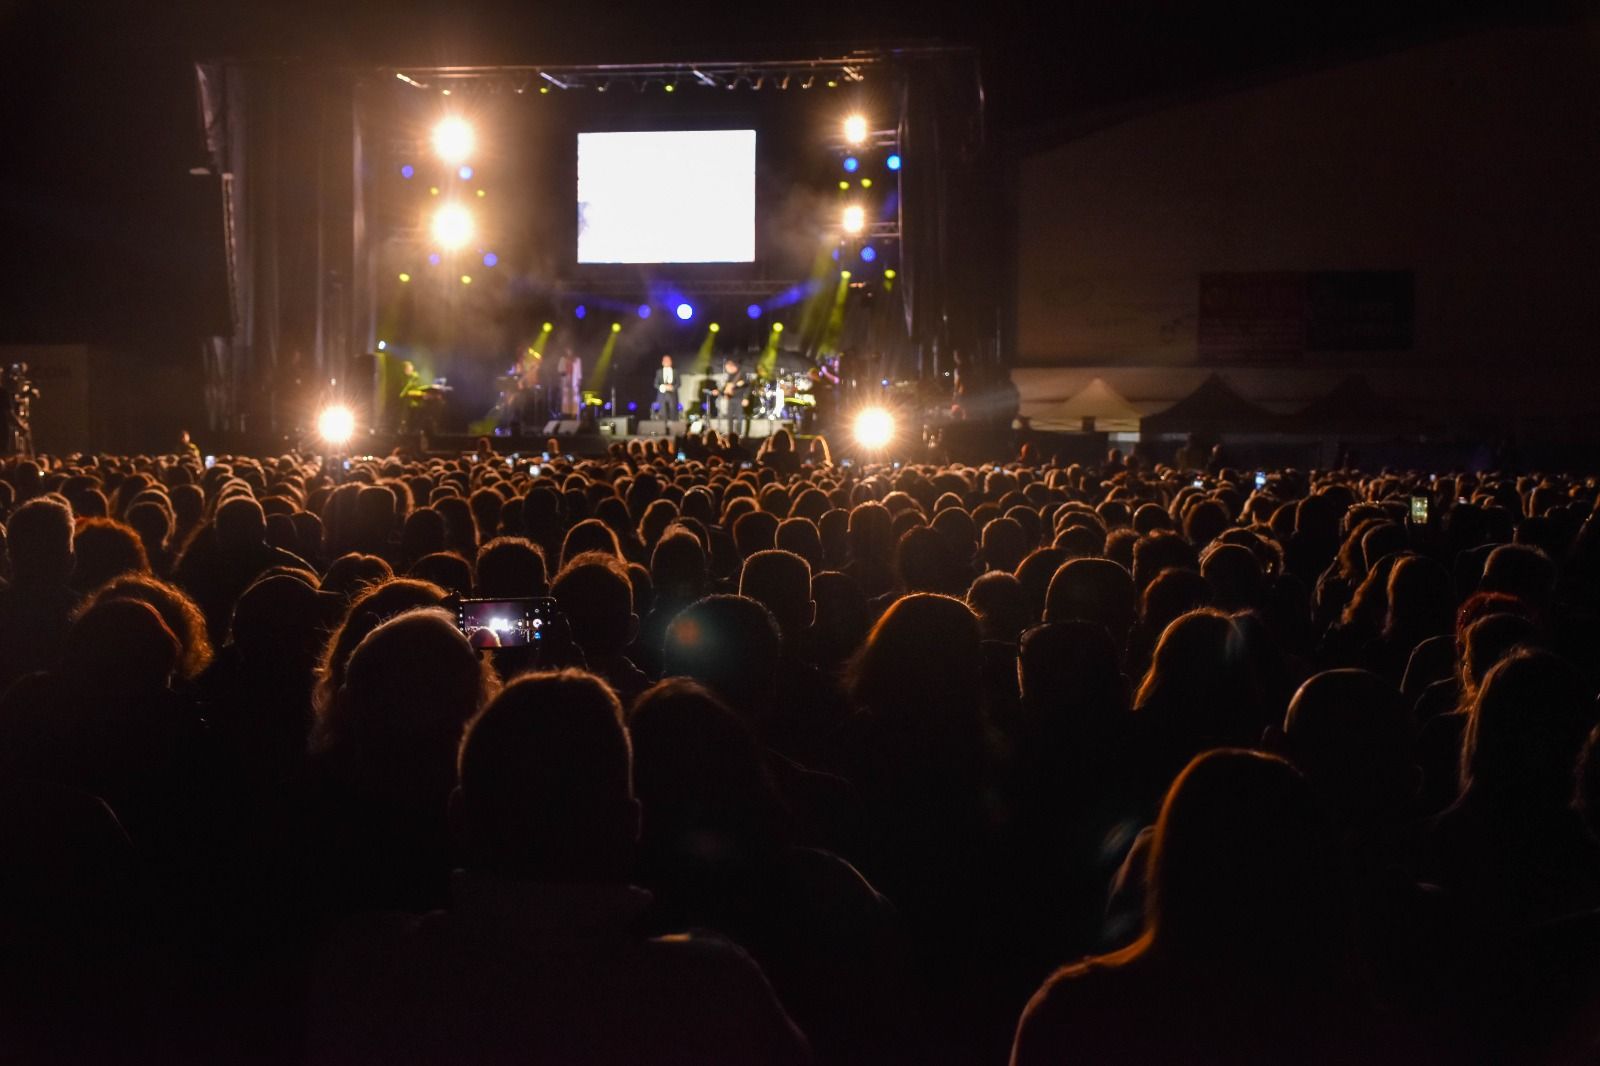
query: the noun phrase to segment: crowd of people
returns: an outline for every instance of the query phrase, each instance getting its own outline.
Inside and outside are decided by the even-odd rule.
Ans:
[[[1600,528],[1597,480],[1561,474],[1180,470],[1113,453],[1102,464],[838,464],[780,433],[755,454],[636,440],[597,457],[401,456],[328,463],[313,456],[78,455],[0,461],[0,944],[0,1047],[12,1062],[759,1063],[1579,1062],[1600,1051]],[[551,597],[553,623],[537,644],[481,649],[461,631],[460,600]]]

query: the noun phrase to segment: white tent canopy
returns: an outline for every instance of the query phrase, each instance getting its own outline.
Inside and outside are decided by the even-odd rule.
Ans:
[[[1078,392],[1066,400],[1025,403],[1022,413],[1028,417],[1034,427],[1039,429],[1076,431],[1084,428],[1084,419],[1093,419],[1094,430],[1109,432],[1137,432],[1141,413],[1102,378],[1094,377]]]

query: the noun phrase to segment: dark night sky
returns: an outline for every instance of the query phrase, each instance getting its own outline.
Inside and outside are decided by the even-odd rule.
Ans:
[[[1002,133],[1067,118],[1075,112],[1209,85],[1275,68],[1358,53],[1499,20],[1556,17],[1578,0],[1549,0],[1544,7],[1498,0],[1076,0],[1052,5],[936,0],[922,3],[822,0],[783,5],[617,0],[607,3],[332,0],[142,3],[131,0],[0,0],[0,64],[8,85],[0,107],[0,342],[95,337],[187,349],[186,285],[214,256],[192,236],[184,185],[187,168],[200,160],[191,61],[206,56],[281,57],[342,63],[584,62],[809,55],[872,43],[938,39],[982,48],[993,124]]]

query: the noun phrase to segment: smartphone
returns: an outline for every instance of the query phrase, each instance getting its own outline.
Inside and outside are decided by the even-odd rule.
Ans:
[[[685,452],[680,450],[676,454],[676,460],[680,462],[685,461],[687,457]]]
[[[216,457],[213,455],[208,455],[204,457],[204,467],[208,470],[214,468],[216,461]]]
[[[547,464],[550,460],[550,454],[547,450],[541,453],[541,461]]]
[[[1410,514],[1413,524],[1426,525],[1429,520],[1429,497],[1422,495],[1412,495],[1410,499]]]
[[[1197,478],[1193,481],[1193,487],[1196,489],[1204,489],[1204,484],[1203,479]]]
[[[491,599],[465,598],[457,602],[457,626],[475,648],[498,648],[536,645],[544,639],[546,632],[557,618],[557,603],[551,596]]]
[[[541,466],[538,464],[530,464],[528,471],[531,477],[538,477],[541,473]]]
[[[740,470],[746,470],[750,469],[754,466],[752,461],[747,460],[740,463]]]
[[[853,460],[848,458],[840,459],[839,466],[842,468],[849,468],[853,466]]]
[[[1255,479],[1254,483],[1257,490],[1261,490],[1266,486],[1267,480],[1266,472],[1258,470],[1255,474]]]
[[[574,457],[572,453],[568,453],[564,455],[565,462],[566,460],[569,464],[573,461]]]
[[[348,458],[343,461],[343,470],[347,472],[352,468],[352,461]]]
[[[901,469],[902,465],[900,461],[894,461],[892,465],[892,469],[897,470]]]

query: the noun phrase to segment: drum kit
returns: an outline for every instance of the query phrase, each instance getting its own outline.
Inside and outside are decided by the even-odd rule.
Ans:
[[[799,421],[816,405],[815,382],[806,372],[783,372],[770,376],[758,377],[745,393],[742,411],[747,418],[791,421]]]

